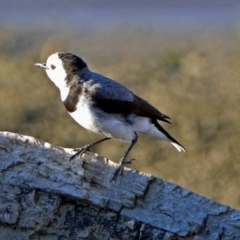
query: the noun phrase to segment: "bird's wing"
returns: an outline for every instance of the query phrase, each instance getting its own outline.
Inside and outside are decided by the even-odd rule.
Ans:
[[[171,119],[170,117],[162,113],[161,112],[146,101],[143,99],[135,95],[135,102],[139,103],[138,104],[137,113],[137,115],[145,117],[148,117],[152,119],[156,119],[170,123],[167,119]]]
[[[108,113],[117,114],[130,114],[132,113],[138,116],[147,117],[151,119],[157,119],[166,122],[171,123],[166,119],[171,119],[167,115],[163,114],[150,104],[146,101],[139,97],[135,95],[130,91],[126,88],[117,82],[108,80],[105,83],[101,82],[101,84],[97,83],[91,85],[91,87],[87,88],[89,94],[90,94],[93,101],[93,105],[98,108]]]

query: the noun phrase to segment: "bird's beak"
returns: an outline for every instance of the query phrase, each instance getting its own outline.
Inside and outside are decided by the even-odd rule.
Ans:
[[[46,70],[48,70],[48,66],[47,68],[46,63],[37,63],[33,65],[35,65],[35,66],[43,68]]]

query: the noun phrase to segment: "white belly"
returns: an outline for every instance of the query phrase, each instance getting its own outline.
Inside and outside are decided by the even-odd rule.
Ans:
[[[132,141],[135,137],[135,133],[140,134],[146,135],[158,138],[165,140],[169,139],[161,132],[150,122],[148,118],[135,116],[136,115],[129,115],[129,122],[123,115],[117,114],[111,114],[103,112],[102,110],[91,107],[89,104],[86,104],[86,99],[81,99],[77,105],[77,110],[69,114],[73,117],[76,122],[86,129],[93,132],[112,138],[116,138],[128,141]]]
[[[77,110],[71,113],[69,113],[77,123],[88,130],[98,133],[98,126],[96,117],[91,110],[87,105],[82,103],[82,101],[80,101],[77,105]]]
[[[77,105],[77,110],[71,113],[69,113],[78,124],[90,131],[112,138],[118,138],[124,140],[131,141],[134,137],[134,132],[131,126],[126,123],[124,119],[121,115],[111,114],[106,113],[100,110],[101,109],[96,109],[87,104],[85,99],[80,99],[79,103]]]

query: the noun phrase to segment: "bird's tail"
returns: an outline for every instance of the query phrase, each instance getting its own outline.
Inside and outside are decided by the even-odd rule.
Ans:
[[[166,140],[170,142],[179,152],[186,152],[186,149],[176,140],[156,121],[158,120],[152,120],[152,122],[155,126],[161,133],[165,135],[164,141],[165,140]]]
[[[181,151],[186,152],[186,150],[183,146],[178,143],[174,142],[170,142],[180,153]]]

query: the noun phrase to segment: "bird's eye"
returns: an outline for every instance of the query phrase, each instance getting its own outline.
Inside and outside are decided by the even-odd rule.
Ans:
[[[57,67],[56,66],[52,64],[51,67],[52,71],[53,70]]]

